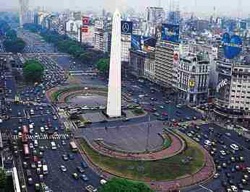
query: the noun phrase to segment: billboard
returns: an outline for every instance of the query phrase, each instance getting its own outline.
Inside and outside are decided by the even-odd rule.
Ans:
[[[144,50],[151,51],[155,50],[156,42],[157,41],[156,38],[152,37],[149,37],[143,36],[141,42]]]
[[[82,25],[89,25],[89,19],[90,21],[89,17],[85,16],[83,16],[82,19]]]
[[[121,21],[121,33],[124,34],[132,34],[133,28],[133,23],[130,21]]]
[[[82,26],[81,28],[81,32],[84,33],[88,33],[88,26]]]
[[[133,35],[132,33],[131,38],[131,48],[135,50],[141,50],[141,45],[142,47],[141,43],[141,39],[143,38],[139,35]]]
[[[245,30],[247,29],[247,23],[244,21],[240,21],[240,29]]]
[[[179,25],[169,24],[162,24],[161,32],[161,36],[162,40],[173,42],[177,43],[178,41],[179,43]]]
[[[242,50],[242,40],[238,35],[234,35],[230,36],[229,33],[224,33],[222,37],[222,44],[224,52],[224,56],[228,59],[232,59],[237,56],[239,55]]]

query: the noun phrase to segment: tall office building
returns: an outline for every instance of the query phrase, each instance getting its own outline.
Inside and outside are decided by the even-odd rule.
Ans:
[[[30,12],[28,12],[29,0],[19,0],[19,24],[22,29],[23,24],[26,23],[28,18],[26,17],[29,15],[26,15]]]
[[[109,80],[108,89],[107,110],[107,115],[110,117],[117,117],[121,116],[121,16],[118,10],[116,10],[113,16],[112,27],[111,51],[110,58]]]

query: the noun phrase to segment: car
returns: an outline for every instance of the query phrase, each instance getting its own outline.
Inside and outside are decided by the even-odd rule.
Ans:
[[[57,116],[55,114],[53,117],[54,120],[57,120]]]
[[[62,145],[66,145],[66,143],[63,139],[61,143]]]
[[[230,147],[232,149],[236,151],[238,151],[239,150],[239,146],[235,144],[231,144]]]
[[[33,143],[29,143],[29,148],[31,149],[35,148],[34,147]]]
[[[76,168],[80,173],[84,173],[84,169],[81,167],[79,166]]]
[[[34,169],[36,168],[36,166],[35,162],[32,162],[31,164],[31,168]]]
[[[42,133],[46,131],[45,130],[44,127],[40,127],[40,130]]]
[[[74,155],[72,154],[68,154],[68,158],[71,160],[75,159],[74,158]]]
[[[88,166],[86,162],[82,161],[81,164],[82,167],[84,168],[88,168]]]
[[[210,146],[212,144],[210,140],[206,140],[205,139],[204,144]]]
[[[227,153],[223,150],[220,151],[221,155],[225,156],[226,154]]]
[[[62,157],[64,161],[67,161],[69,159],[67,155],[65,154],[63,154]]]
[[[33,185],[33,180],[30,176],[27,180],[28,184],[29,185]]]
[[[221,175],[218,173],[214,173],[216,174],[212,177],[215,179],[216,179]]]
[[[231,188],[233,192],[238,192],[238,189],[235,185],[231,185]]]
[[[225,168],[227,167],[227,164],[226,163],[222,163],[222,167]]]
[[[29,168],[28,167],[28,164],[25,160],[23,163],[24,170],[25,169]]]
[[[72,173],[72,177],[77,180],[79,179],[79,177],[77,173]]]
[[[41,161],[37,161],[37,167],[40,168],[42,167],[42,165]]]
[[[85,174],[81,174],[80,177],[83,181],[88,181],[89,179]]]
[[[37,174],[41,174],[42,172],[41,168],[37,168],[37,170],[36,168]]]
[[[38,177],[40,182],[43,182],[44,181],[44,177],[43,174],[39,174],[39,176]]]
[[[66,172],[67,170],[67,168],[63,165],[61,165],[60,168],[62,172]]]

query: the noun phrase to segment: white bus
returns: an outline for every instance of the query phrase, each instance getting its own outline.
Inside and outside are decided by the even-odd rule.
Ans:
[[[77,144],[76,146],[75,142],[71,141],[70,144],[70,146],[73,152],[77,152],[78,151]]]
[[[52,150],[56,150],[57,148],[56,144],[53,140],[51,143],[51,146]]]

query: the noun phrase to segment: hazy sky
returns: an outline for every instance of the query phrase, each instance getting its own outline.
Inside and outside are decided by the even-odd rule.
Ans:
[[[250,6],[250,0],[29,0],[32,7],[41,6],[48,7],[52,9],[75,8],[81,9],[93,7],[93,8],[98,9],[104,8],[113,9],[118,6],[119,7],[123,7],[127,5],[134,8],[139,11],[143,10],[148,6],[158,6],[160,1],[163,8],[168,8],[170,4],[170,1],[172,1],[172,6],[176,1],[175,5],[179,4],[180,11],[193,12],[197,12],[201,14],[204,13],[212,13],[216,6],[216,13],[222,13],[226,15],[237,15],[239,2],[241,6],[241,14],[245,16],[249,14]],[[18,0],[0,0],[1,9],[5,8],[9,8],[8,9],[13,7],[17,8]]]

